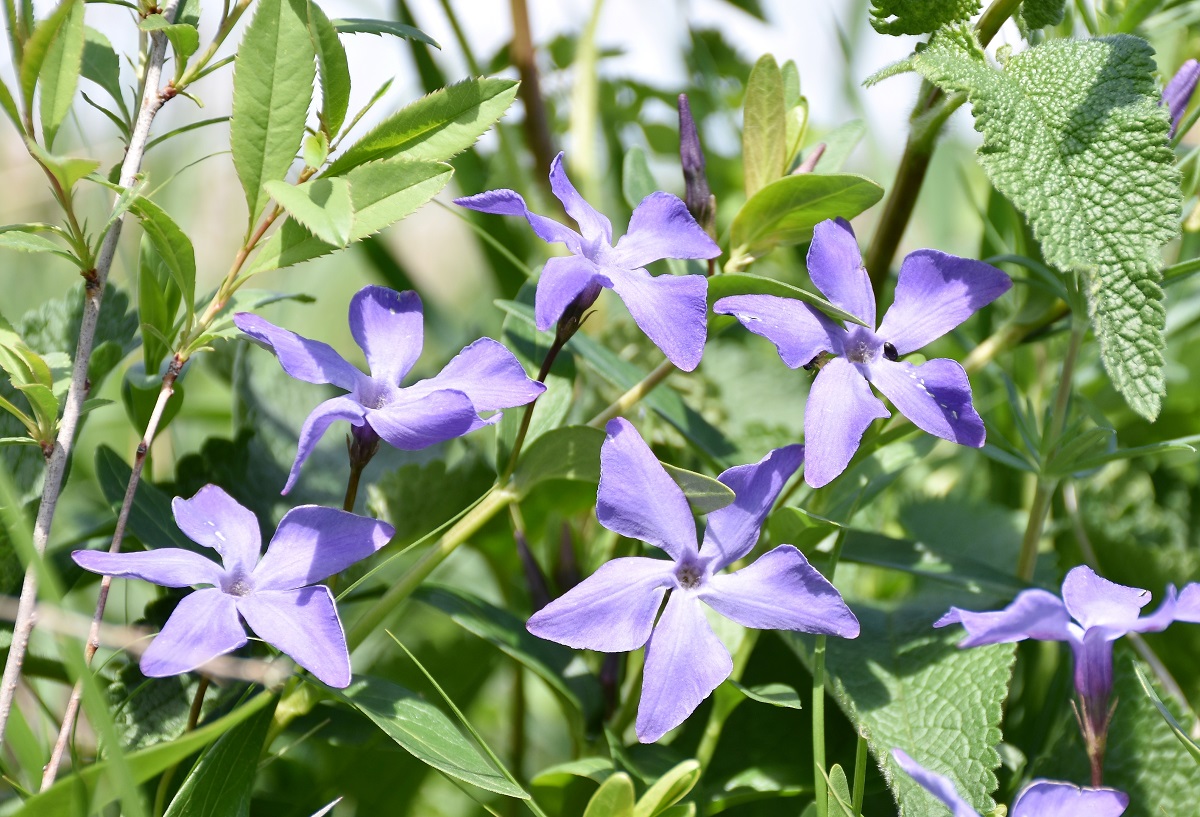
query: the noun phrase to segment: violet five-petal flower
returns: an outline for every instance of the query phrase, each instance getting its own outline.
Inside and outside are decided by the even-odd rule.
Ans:
[[[308,416],[299,434],[298,451],[283,492],[287,493],[296,482],[301,467],[329,426],[340,419],[352,423],[356,437],[368,438],[367,447],[381,439],[398,449],[418,450],[465,434],[500,420],[499,412],[483,419],[480,412],[525,405],[543,393],[545,386],[531,379],[511,352],[494,339],[482,338],[463,349],[439,374],[404,387],[400,384],[419,358],[423,345],[423,304],[415,291],[398,292],[381,286],[366,286],[352,297],[349,310],[350,332],[365,354],[371,374],[365,374],[325,343],[311,340],[276,326],[252,313],[236,313],[235,324],[246,334],[273,352],[288,375],[313,384],[332,384],[350,393],[321,402]]]
[[[1170,135],[1173,137],[1182,120],[1200,78],[1200,62],[1194,59],[1188,59],[1180,68],[1167,84],[1163,91],[1161,103],[1167,106],[1171,122]]]
[[[547,243],[563,243],[572,254],[547,260],[538,282],[535,299],[535,319],[538,330],[550,330],[573,304],[577,312],[593,304],[603,287],[613,289],[621,298],[638,326],[674,365],[685,371],[694,371],[701,358],[706,338],[707,308],[707,279],[701,275],[652,275],[643,267],[659,259],[708,259],[721,254],[718,246],[695,221],[683,200],[661,191],[647,196],[633,211],[626,234],[613,247],[611,222],[583,199],[567,177],[561,152],[551,164],[550,186],[568,214],[577,224],[580,232],[529,210],[520,195],[511,189],[500,189],[454,200],[457,205],[485,213],[525,217],[536,234]]]
[[[1008,817],[1121,817],[1129,803],[1129,797],[1125,793],[1109,788],[1083,788],[1064,782],[1045,780],[1035,780],[1021,791],[1013,802]],[[894,748],[891,753],[896,762],[909,776],[946,806],[954,817],[982,817],[959,793],[949,778],[925,768],[900,749]]]
[[[597,519],[609,530],[660,548],[672,558],[627,557],[612,559],[579,584],[532,616],[526,625],[533,635],[580,649],[619,653],[646,647],[644,677],[635,730],[641,742],[653,742],[681,723],[732,671],[731,656],[707,623],[700,601],[730,620],[750,628],[794,630],[856,638],[860,625],[836,589],[791,545],[779,545],[745,568],[727,574],[720,571],[747,555],[757,543],[763,522],[784,485],[803,462],[803,447],[796,445],[774,450],[758,463],[727,469],[718,479],[736,493],[733,504],[709,514],[702,543],[698,547],[696,524],[686,498],[630,422],[620,418],[610,421],[601,453],[601,474],[597,502]],[[666,593],[671,594],[659,615]]]
[[[255,634],[284,653],[327,685],[342,688],[351,682],[350,660],[344,633],[330,589],[314,583],[339,572],[383,547],[395,532],[389,524],[340,510],[310,505],[295,507],[285,514],[261,559],[261,536],[256,516],[216,485],[206,485],[190,499],[174,498],[172,506],[177,525],[193,542],[218,551],[221,565],[184,548],[162,548],[141,552],[120,553],[80,550],[72,553],[74,561],[87,570],[105,575],[140,579],[167,587],[203,586],[180,602],[140,660],[141,671],[152,678],[185,673],[248,642],[242,619]]]
[[[1127,634],[1161,631],[1175,621],[1200,623],[1200,584],[1191,583],[1178,593],[1173,585],[1168,585],[1164,600],[1154,613],[1142,617],[1139,612],[1152,600],[1149,591],[1117,584],[1098,576],[1090,567],[1080,565],[1068,572],[1062,585],[1062,598],[1042,589],[1022,590],[1004,610],[989,612],[974,612],[952,607],[934,626],[961,624],[968,634],[958,645],[963,648],[1031,639],[1067,642],[1071,646],[1074,659],[1074,679],[1076,690],[1083,701],[1086,726],[1094,735],[1102,737],[1106,731],[1113,680],[1113,641]]]
[[[932,359],[918,366],[898,359],[946,334],[1013,286],[1007,274],[987,264],[926,249],[910,253],[901,265],[893,303],[876,330],[876,300],[851,226],[843,219],[824,221],[816,226],[807,261],[813,283],[833,305],[867,324],[843,326],[802,301],[762,294],[723,297],[714,304],[715,313],[734,315],[747,329],[772,341],[785,364],[792,368],[811,366],[823,352],[837,356],[822,365],[808,395],[804,416],[805,480],[811,487],[823,487],[843,472],[860,443],[863,433],[874,420],[890,417],[890,412],[869,388],[872,383],[902,414],[927,433],[961,444],[981,448],[986,437],[983,422],[973,407],[969,382],[962,366],[950,359]]]

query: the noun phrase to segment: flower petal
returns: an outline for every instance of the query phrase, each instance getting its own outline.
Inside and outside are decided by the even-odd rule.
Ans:
[[[844,218],[822,221],[815,226],[807,258],[807,267],[813,283],[834,305],[855,316],[873,328],[876,320],[876,303],[870,279],[865,268],[853,229]]]
[[[603,526],[616,533],[659,547],[677,560],[697,552],[696,525],[683,491],[671,478],[634,427],[624,418],[615,418],[606,425],[607,437],[601,449],[600,479],[596,507],[597,518]]]
[[[676,275],[666,274],[653,277],[645,269],[627,270],[607,270],[614,290],[621,297],[637,325],[673,364],[684,371],[694,371],[702,357],[707,331],[707,279],[701,275]]]
[[[264,556],[252,574],[255,589],[268,590],[291,590],[320,581],[373,554],[385,545],[395,533],[394,528],[385,522],[336,509],[311,505],[304,505],[289,510],[281,520]]]
[[[535,296],[535,326],[541,331],[549,330],[557,323],[574,300],[592,286],[611,287],[612,283],[608,277],[601,274],[595,263],[583,256],[573,255],[547,259],[538,281]]]
[[[858,637],[860,625],[838,591],[792,545],[781,545],[763,555],[749,566],[733,573],[713,575],[702,588],[698,596],[720,614],[744,626],[759,629],[791,630],[851,638]]]
[[[1147,590],[1120,585],[1102,578],[1086,565],[1080,565],[1069,571],[1062,584],[1062,597],[1067,611],[1085,629],[1098,626],[1132,628],[1142,610],[1151,600],[1151,594]]]
[[[113,553],[106,551],[78,550],[71,554],[72,559],[81,567],[94,573],[125,578],[136,578],[162,586],[178,588],[204,584],[220,587],[224,572],[215,562],[193,552],[177,548],[162,548],[143,552]]]
[[[785,364],[793,369],[807,365],[821,352],[840,353],[846,331],[815,310],[798,300],[770,295],[742,295],[722,298],[714,304],[714,313],[733,315],[746,329],[771,341]]]
[[[1200,623],[1200,583],[1188,583],[1179,593],[1175,615],[1175,621],[1194,623]]]
[[[593,244],[600,238],[608,245],[612,245],[612,228],[608,218],[594,209],[577,191],[569,179],[563,165],[564,154],[560,152],[553,161],[549,175],[552,191],[563,205],[566,212],[579,226],[585,244]]]
[[[465,348],[456,356],[434,377],[416,383],[404,390],[407,396],[448,389],[461,392],[467,395],[476,411],[488,411],[524,405],[532,401],[545,391],[545,385],[529,378],[523,366],[505,346],[490,338],[481,338]]]
[[[142,673],[149,677],[164,677],[190,671],[219,656],[230,652],[244,645],[248,639],[239,618],[233,597],[217,589],[210,588],[196,591],[182,599],[170,616],[160,633],[155,637],[141,657],[140,666]]]
[[[241,505],[219,486],[211,484],[203,487],[190,499],[175,497],[172,501],[173,515],[180,529],[194,542],[214,549],[221,555],[226,573],[247,575],[257,562],[262,548],[261,535],[257,519],[251,511]]]
[[[902,414],[927,433],[959,444],[978,448],[983,446],[986,434],[983,422],[973,406],[970,386],[965,370],[955,361],[948,359],[932,359],[917,367],[907,362],[882,359],[868,366],[869,379],[895,406]]]
[[[1011,817],[1120,817],[1125,811],[1129,803],[1129,795],[1111,788],[1082,788],[1066,782],[1043,780],[1036,780],[1020,792],[1012,804]]]
[[[1113,685],[1113,641],[1125,633],[1121,631],[1103,627],[1087,629],[1081,639],[1071,639],[1074,662],[1074,682],[1076,690],[1083,699],[1085,716],[1098,728],[1098,734],[1103,734],[1103,724],[1107,721],[1110,697]]]
[[[255,634],[285,654],[328,686],[344,689],[351,680],[350,660],[345,637],[332,595],[327,587],[319,585],[299,589],[255,592],[237,599],[237,608]]]
[[[366,286],[353,296],[349,309],[349,322],[352,335],[365,354],[373,378],[397,387],[420,356],[423,346],[423,307],[419,295],[413,291],[400,292],[381,286]]]
[[[893,304],[884,317],[877,334],[896,348],[898,354],[903,355],[921,348],[957,327],[979,309],[993,301],[1012,287],[1012,281],[1004,272],[982,262],[926,249],[910,253],[902,262]]]
[[[979,813],[973,809],[967,801],[960,796],[954,784],[949,778],[924,768],[902,750],[894,748],[891,753],[897,764],[916,782],[950,809],[954,817],[980,817]]]
[[[234,315],[234,323],[243,332],[270,350],[276,356],[285,372],[296,379],[315,384],[332,384],[346,390],[353,390],[363,374],[326,343],[305,338],[288,330],[278,327],[253,313],[241,312]]]
[[[813,488],[825,486],[843,472],[860,444],[863,433],[873,420],[890,417],[890,413],[879,399],[874,396],[867,381],[854,365],[839,356],[823,366],[812,385],[806,404],[804,418],[805,440],[805,481]]]
[[[558,222],[530,211],[522,197],[512,189],[498,189],[467,197],[455,199],[454,203],[469,209],[491,214],[524,216],[537,236],[548,243],[564,243],[572,253],[581,253],[582,239],[574,230]]]
[[[758,463],[734,467],[726,470],[717,479],[734,491],[735,499],[733,503],[708,515],[706,528],[700,554],[702,558],[716,558],[710,570],[718,571],[749,553],[758,541],[762,525],[785,484],[803,463],[803,446],[792,445],[773,450]]]
[[[287,482],[281,493],[286,494],[292,489],[298,479],[300,469],[330,425],[339,420],[345,420],[355,425],[362,425],[366,411],[357,401],[348,396],[339,396],[328,400],[318,405],[307,417],[299,435],[296,457],[291,468]]]
[[[366,413],[366,420],[384,441],[401,450],[417,450],[461,436],[499,419],[499,414],[486,421],[480,418],[470,398],[461,391],[447,389],[416,395],[411,400],[403,393],[400,401]]]
[[[1179,595],[1174,585],[1168,585],[1164,599],[1157,609],[1150,615],[1138,618],[1129,626],[1128,630],[1142,633],[1149,632],[1160,632],[1176,621],[1187,621],[1187,609],[1180,610]],[[1123,633],[1127,629],[1123,626],[1119,628]]]
[[[643,682],[635,729],[640,742],[652,743],[682,723],[732,672],[732,661],[726,648],[713,632],[705,618],[702,607],[694,596],[677,591],[672,593],[646,647]]]
[[[533,615],[526,627],[535,636],[579,649],[588,649],[606,652],[625,652],[642,647],[649,637],[666,589],[674,583],[672,561],[643,557],[623,557],[606,562],[596,572]]]
[[[968,635],[958,645],[963,648],[1000,643],[1017,642],[1031,637],[1038,640],[1071,641],[1069,615],[1062,601],[1053,594],[1041,589],[1021,591],[1008,606],[1001,611],[973,612],[954,607],[933,625],[942,627],[957,623],[963,625]]]
[[[681,199],[667,192],[655,192],[644,198],[633,211],[627,232],[616,244],[614,262],[626,269],[636,269],[661,259],[708,259],[720,255],[720,248],[697,223]]]
[[[1194,59],[1188,59],[1183,64],[1167,84],[1162,93],[1162,102],[1168,106],[1171,121],[1170,136],[1174,135],[1185,113],[1200,77],[1200,62]]]

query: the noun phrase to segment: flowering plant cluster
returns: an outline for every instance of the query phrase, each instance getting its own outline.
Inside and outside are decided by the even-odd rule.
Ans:
[[[823,117],[839,93],[818,74],[736,39],[746,19],[818,26],[818,11],[718,2],[723,28],[692,28],[680,47],[687,88],[618,72],[605,25],[621,10],[594,3],[586,27],[547,43],[534,4],[471,12],[443,1],[444,34],[421,4],[398,3],[397,19],[335,18],[320,0],[131,5],[127,32],[79,0],[8,5],[3,13],[13,70],[0,83],[14,153],[48,182],[37,220],[0,227],[6,289],[0,335],[0,817],[530,814],[534,817],[865,817],[1183,817],[1200,797],[1200,542],[1195,526],[1200,228],[1194,16],[1171,2],[908,3],[886,0],[834,13],[854,70],[884,35],[920,35],[924,40],[865,84],[921,75],[905,145]],[[392,81],[360,99],[361,49],[401,45],[427,94],[390,110]],[[186,140],[227,122],[229,147],[196,162],[239,181],[246,205],[210,207],[222,187],[186,170]],[[485,60],[475,51],[476,25],[511,10],[512,41]],[[960,108],[975,123],[975,156],[934,146],[964,138],[944,123]],[[165,128],[160,113],[202,100],[227,110]],[[65,260],[82,285],[50,295]],[[459,82],[444,73],[459,55],[476,75]],[[678,130],[661,121],[665,103],[677,105]],[[431,34],[457,41],[448,61]],[[885,172],[885,185],[845,168]]]

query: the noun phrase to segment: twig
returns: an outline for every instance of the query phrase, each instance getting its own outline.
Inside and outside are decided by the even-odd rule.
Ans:
[[[94,270],[86,273],[85,300],[70,384],[58,433],[47,461],[43,492],[34,526],[33,541],[38,555],[45,552],[82,410],[90,385],[87,376],[104,291],[114,258],[125,214],[120,212],[113,221],[103,241]],[[159,87],[167,42],[166,36],[156,31],[151,35],[141,104],[120,171],[119,183],[122,188],[132,187],[139,172],[154,118],[161,107],[173,94],[160,92]],[[0,687],[0,747],[3,746],[5,730],[34,622],[34,611],[37,594],[37,577],[31,565],[26,571],[9,653]],[[179,0],[168,0],[163,15],[173,20]]]
[[[529,146],[539,170],[549,168],[555,155],[549,120],[541,90],[532,39],[526,0],[511,0],[511,11],[513,27],[513,37],[511,47],[511,58],[518,70],[521,80],[518,93],[525,107],[524,126]]]
[[[642,380],[631,388],[609,406],[588,422],[588,426],[601,428],[610,420],[623,414],[635,405],[677,369],[671,361],[665,360]]]

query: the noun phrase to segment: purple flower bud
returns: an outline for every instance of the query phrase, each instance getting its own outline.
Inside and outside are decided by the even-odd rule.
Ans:
[[[685,181],[685,201],[689,211],[704,230],[711,235],[714,231],[715,211],[715,199],[712,195],[706,177],[706,163],[697,128],[686,94],[679,94],[678,102],[681,164]]]
[[[1169,109],[1171,120],[1170,135],[1174,137],[1176,130],[1179,126],[1200,78],[1200,62],[1194,59],[1189,59],[1180,68],[1164,88],[1161,104],[1165,104]]]

